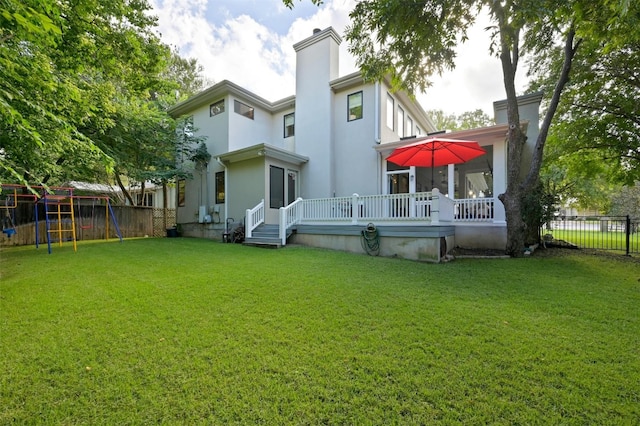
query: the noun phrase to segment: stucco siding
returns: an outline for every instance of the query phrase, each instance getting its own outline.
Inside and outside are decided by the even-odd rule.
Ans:
[[[264,197],[266,187],[263,158],[256,158],[231,164],[228,169],[227,195],[228,211],[228,215],[238,222],[243,219],[247,208],[251,208],[258,204]]]
[[[375,86],[370,84],[351,88],[335,94],[334,99],[334,154],[333,158],[335,177],[335,185],[334,192],[336,196],[348,196],[355,192],[363,195],[378,193],[378,155],[373,147],[376,143],[375,138]],[[363,95],[363,107],[362,118],[348,121],[348,96],[361,91]]]
[[[229,111],[229,144],[228,151],[232,151],[244,148],[260,143],[266,143],[273,144],[267,139],[271,134],[272,124],[273,119],[271,113],[253,105],[248,101],[231,97],[229,102],[230,106]],[[254,108],[254,118],[252,119],[238,113],[234,112],[233,108],[236,100],[250,107]]]
[[[302,184],[301,193],[304,198],[331,197],[334,189],[332,170],[333,147],[332,142],[332,120],[333,94],[329,87],[329,82],[338,76],[338,45],[332,37],[324,37],[297,51],[296,74],[296,133],[295,144],[297,153],[309,157],[310,161],[304,166],[304,172],[307,178]]]

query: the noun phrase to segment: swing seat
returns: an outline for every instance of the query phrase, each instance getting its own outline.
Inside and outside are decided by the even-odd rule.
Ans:
[[[15,229],[13,228],[6,228],[1,231],[6,234],[8,238],[9,238],[17,233]]]

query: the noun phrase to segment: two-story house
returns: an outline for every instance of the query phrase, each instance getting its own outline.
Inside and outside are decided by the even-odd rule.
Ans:
[[[296,213],[299,242],[359,251],[358,229],[371,222],[382,227],[398,225],[432,226],[430,234],[436,238],[437,261],[445,244],[483,245],[503,248],[506,236],[503,207],[495,197],[506,188],[506,124],[468,131],[446,134],[447,138],[471,139],[480,142],[487,154],[463,165],[451,165],[432,170],[421,167],[400,167],[385,160],[393,149],[416,141],[437,130],[418,103],[405,92],[392,92],[387,82],[366,83],[358,72],[344,76],[339,76],[338,49],[342,39],[330,26],[293,45],[296,55],[296,95],[271,102],[227,80],[220,82],[171,108],[169,112],[174,116],[190,115],[199,134],[206,136],[206,146],[212,158],[206,169],[195,171],[193,179],[179,182],[177,220],[186,235],[218,238],[226,231],[228,221],[247,221],[247,210],[259,206],[259,222],[283,226],[283,209],[300,197],[305,200],[323,200]],[[521,98],[523,122],[530,140],[536,140],[540,95]],[[495,104],[497,122],[506,122],[506,102]],[[424,232],[407,231],[405,236],[395,228],[389,235],[420,239]],[[399,198],[354,199],[354,194],[392,196],[399,193]],[[398,254],[397,244],[389,244],[388,255]],[[318,231],[317,225],[334,225],[333,230]],[[432,210],[433,199],[447,204]],[[404,207],[389,210],[389,202]],[[431,217],[431,210],[447,212]],[[406,257],[419,258],[423,256],[399,253]],[[375,205],[387,203],[382,210]],[[339,206],[350,205],[347,211]]]

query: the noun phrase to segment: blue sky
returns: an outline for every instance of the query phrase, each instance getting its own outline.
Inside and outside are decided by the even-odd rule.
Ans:
[[[278,34],[283,36],[287,34],[292,23],[299,18],[308,18],[314,15],[318,11],[318,7],[312,4],[310,0],[300,1],[296,0],[297,3],[293,9],[289,9],[283,6],[282,0],[209,0],[206,14],[207,20],[216,25],[223,25],[226,18],[244,15],[249,15],[257,22],[273,30]]]
[[[295,82],[295,53],[292,46],[312,34],[313,28],[326,28],[332,25],[339,34],[343,34],[356,0],[325,0],[321,7],[314,6],[310,0],[295,1],[295,6],[292,10],[285,8],[281,0],[150,0],[158,19],[158,30],[164,42],[177,47],[183,56],[197,58],[208,78],[214,82],[230,80],[271,101],[277,100],[294,94]],[[499,60],[490,56],[488,52],[489,41],[484,29],[490,23],[485,18],[469,34],[469,41],[459,48],[456,70],[441,77],[433,77],[434,85],[424,94],[416,94],[424,109],[441,109],[448,113],[458,114],[480,108],[492,116],[492,102],[505,98]],[[347,43],[343,42],[340,48],[340,76],[356,71],[355,60],[347,52]]]

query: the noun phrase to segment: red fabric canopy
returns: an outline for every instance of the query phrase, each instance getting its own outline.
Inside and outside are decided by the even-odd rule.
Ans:
[[[451,164],[460,164],[469,161],[486,153],[484,149],[480,147],[478,143],[474,141],[461,140],[438,138],[428,138],[400,148],[396,148],[386,160],[401,166],[431,167],[431,185],[433,188],[434,182],[434,168]]]
[[[386,160],[401,166],[437,167],[451,164],[457,164],[464,163],[473,159],[486,153],[487,152],[474,141],[459,140],[438,138],[430,138],[402,147],[395,149]]]

